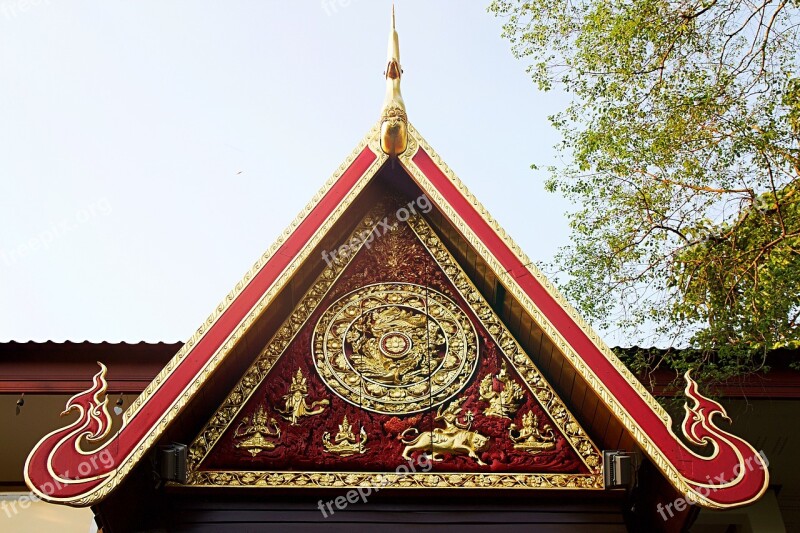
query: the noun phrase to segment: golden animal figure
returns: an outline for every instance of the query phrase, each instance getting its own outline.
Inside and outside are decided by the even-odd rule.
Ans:
[[[284,409],[275,408],[283,418],[290,421],[291,425],[296,425],[300,418],[316,415],[322,413],[329,404],[329,400],[325,399],[315,401],[309,406],[306,401],[307,393],[307,381],[299,367],[296,374],[293,378],[289,393],[282,398],[286,401]]]
[[[402,454],[403,458],[410,461],[413,453],[417,451],[431,451],[433,461],[442,461],[441,454],[460,455],[467,455],[481,465],[487,465],[478,457],[477,452],[484,451],[490,438],[470,430],[474,415],[470,410],[463,416],[464,420],[459,420],[462,410],[460,406],[466,398],[452,402],[443,413],[441,405],[434,420],[444,422],[445,428],[434,428],[432,433],[421,433],[415,428],[409,428],[402,432],[398,437],[406,446]],[[412,431],[419,434],[414,438],[408,441],[408,433]]]
[[[269,418],[264,407],[260,406],[258,410],[253,414],[252,424],[247,416],[244,418],[234,433],[234,439],[240,441],[235,444],[235,447],[247,450],[254,457],[264,451],[273,450],[276,446],[281,436],[281,431],[274,418]],[[268,437],[276,439],[271,441]]]

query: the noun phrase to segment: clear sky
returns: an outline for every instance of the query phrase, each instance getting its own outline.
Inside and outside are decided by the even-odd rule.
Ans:
[[[384,95],[384,71],[391,2],[382,0],[165,1],[73,0],[0,0],[0,340],[178,341],[187,339],[310,199],[377,120]],[[397,21],[404,72],[403,93],[411,121],[533,260],[548,260],[567,240],[566,201],[543,191],[544,172],[530,170],[530,163],[546,165],[558,160],[553,146],[558,140],[546,117],[567,103],[563,94],[539,93],[500,35],[502,22],[486,12],[487,0],[397,0]]]

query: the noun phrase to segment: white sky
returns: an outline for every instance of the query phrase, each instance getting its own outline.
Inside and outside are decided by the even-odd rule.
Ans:
[[[387,0],[161,1],[0,0],[0,340],[174,341],[187,339],[332,173],[377,120],[384,95],[384,70],[391,3]],[[539,93],[500,35],[502,22],[486,12],[487,0],[397,0],[397,20],[404,74],[403,93],[411,121],[533,260],[548,260],[568,238],[565,201],[543,191],[544,171],[531,171],[530,165],[556,162],[556,136],[545,117],[567,104],[563,94]]]

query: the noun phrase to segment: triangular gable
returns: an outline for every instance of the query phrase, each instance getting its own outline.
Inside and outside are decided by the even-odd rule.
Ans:
[[[493,271],[508,293],[546,333],[563,356],[620,422],[643,450],[676,488],[705,507],[729,507],[753,502],[767,489],[768,475],[764,462],[749,444],[715,426],[714,415],[726,416],[723,407],[701,396],[689,377],[686,393],[693,402],[682,427],[684,438],[695,444],[711,444],[714,450],[707,458],[692,451],[671,431],[672,421],[665,411],[539,272],[409,123],[407,147],[397,159],[420,189]],[[37,495],[49,501],[86,506],[102,499],[121,482],[210,378],[215,370],[317,246],[388,159],[381,149],[380,130],[376,126],[315,198],[136,401],[124,416],[122,428],[96,451],[85,451],[81,442],[82,434],[101,440],[110,429],[110,418],[101,399],[104,389],[104,370],[95,377],[95,386],[71,399],[66,407],[79,413],[78,421],[43,438],[28,457],[25,469],[26,482]]]
[[[385,202],[373,208],[346,239],[340,255],[331,260],[189,448],[189,485],[207,486],[330,487],[390,485],[395,487],[554,488],[603,489],[599,450],[420,214],[407,215],[407,201]],[[387,477],[405,468],[414,470],[395,479]]]

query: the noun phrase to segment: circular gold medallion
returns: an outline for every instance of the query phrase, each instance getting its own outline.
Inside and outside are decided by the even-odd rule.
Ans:
[[[385,283],[365,286],[344,296],[332,304],[323,314],[316,325],[312,342],[315,365],[320,376],[331,390],[346,401],[371,411],[387,414],[402,414],[418,412],[442,404],[459,392],[468,382],[477,365],[477,336],[472,322],[458,305],[442,293],[419,285],[404,283]]]

